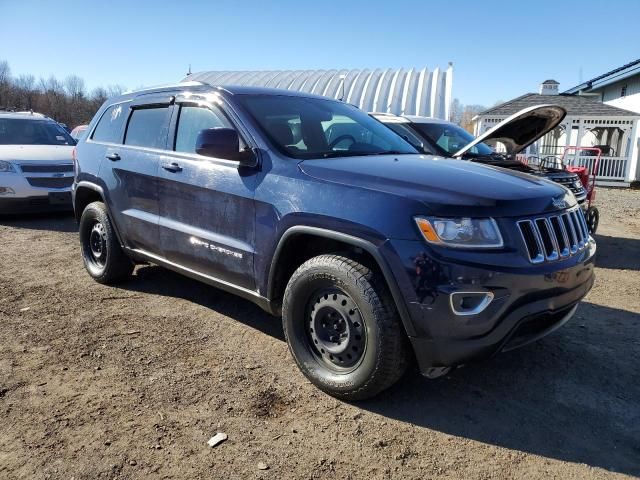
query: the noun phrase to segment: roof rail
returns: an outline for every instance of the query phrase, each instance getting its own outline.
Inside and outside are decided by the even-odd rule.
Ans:
[[[184,82],[172,83],[156,85],[134,90],[128,90],[122,93],[123,95],[126,94],[137,93],[161,89],[174,88],[205,85],[205,83],[198,81],[186,81]]]

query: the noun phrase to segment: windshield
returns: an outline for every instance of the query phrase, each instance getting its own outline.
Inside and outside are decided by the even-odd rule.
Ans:
[[[304,159],[387,154],[414,154],[418,151],[402,138],[379,122],[353,106],[337,101],[306,97],[278,95],[239,95],[235,96],[257,123],[263,132],[280,151],[293,158]]]
[[[16,119],[17,118],[0,118],[0,144],[5,145],[75,145],[76,143],[64,128],[55,122],[48,120]]]
[[[445,123],[410,123],[411,127],[416,131],[427,138],[440,152],[440,154],[451,156],[464,147],[473,141],[475,137],[461,127],[453,124]],[[495,153],[493,149],[484,143],[478,143],[467,153],[473,155],[481,156],[486,155],[491,155]]]

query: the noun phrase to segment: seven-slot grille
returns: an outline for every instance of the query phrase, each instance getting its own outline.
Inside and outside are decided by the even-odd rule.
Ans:
[[[547,261],[552,261],[571,256],[585,248],[589,240],[588,228],[583,214],[579,206],[560,214],[518,221],[517,224],[524,241],[531,263],[541,263]]]

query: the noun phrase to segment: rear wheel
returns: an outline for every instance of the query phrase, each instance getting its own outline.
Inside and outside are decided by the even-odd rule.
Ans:
[[[599,210],[595,207],[591,206],[593,207],[589,207],[585,213],[586,220],[589,231],[590,234],[594,235],[598,227],[599,221]]]
[[[386,286],[377,273],[352,259],[336,255],[323,255],[311,259],[298,268],[288,283],[283,300],[283,323],[286,337],[293,356],[300,369],[310,381],[325,392],[342,399],[357,400],[371,397],[394,384],[405,372],[409,359],[407,339]]]
[[[101,202],[93,202],[87,206],[83,212],[80,220],[79,231],[82,255],[86,270],[96,282],[108,284],[117,283],[129,277],[133,270],[134,266],[130,259],[125,255],[120,246],[107,213],[105,205]]]

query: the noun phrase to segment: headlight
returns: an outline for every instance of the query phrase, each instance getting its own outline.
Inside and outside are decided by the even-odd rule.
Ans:
[[[0,160],[0,173],[14,172],[16,171],[12,164],[6,161],[4,161]]]
[[[415,220],[423,236],[429,243],[456,248],[499,248],[503,246],[503,240],[496,222],[491,218],[483,218],[479,219],[471,218],[437,218],[415,217]]]

